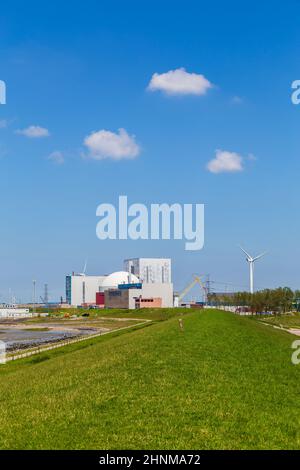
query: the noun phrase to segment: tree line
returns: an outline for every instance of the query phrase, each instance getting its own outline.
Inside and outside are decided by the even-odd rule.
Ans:
[[[293,291],[293,290],[287,287],[282,287],[274,289],[265,289],[252,294],[248,292],[224,293],[220,294],[212,293],[208,295],[208,303],[213,306],[228,306],[235,307],[243,311],[248,311],[254,314],[260,313],[271,312],[274,314],[279,314],[288,312],[294,310],[300,310],[300,290]]]

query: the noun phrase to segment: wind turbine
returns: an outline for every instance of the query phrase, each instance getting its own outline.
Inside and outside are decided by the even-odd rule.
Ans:
[[[87,265],[87,260],[86,258],[83,270],[83,275],[87,274],[86,273]]]
[[[267,253],[265,252],[255,257],[253,257],[248,253],[240,246],[240,248],[246,255],[247,256],[246,259],[249,264],[250,270],[250,293],[253,294],[254,292],[254,265],[255,261],[256,261],[262,257]]]
[[[77,275],[84,276],[86,275],[87,263],[87,259],[86,259],[84,264],[83,271]]]

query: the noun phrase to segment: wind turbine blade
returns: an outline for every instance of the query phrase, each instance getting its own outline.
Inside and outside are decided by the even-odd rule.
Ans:
[[[244,250],[241,246],[239,246],[242,251],[246,254],[249,259],[251,259],[251,255]]]
[[[83,274],[85,275],[86,274],[87,264],[87,260],[86,258],[83,270]]]
[[[259,259],[267,254],[267,252],[263,252],[263,253],[259,255],[254,258],[253,257],[253,261],[255,261]]]

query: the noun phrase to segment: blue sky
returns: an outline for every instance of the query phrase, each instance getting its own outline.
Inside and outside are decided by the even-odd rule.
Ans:
[[[52,301],[64,294],[64,276],[73,270],[80,271],[88,257],[88,273],[107,273],[120,269],[124,258],[139,256],[172,257],[175,287],[181,289],[189,282],[193,273],[209,273],[212,280],[248,287],[248,267],[237,245],[241,244],[253,254],[266,250],[270,253],[256,265],[255,282],[257,287],[289,286],[299,289],[299,221],[298,214],[299,156],[298,131],[300,124],[300,108],[291,104],[291,82],[299,78],[299,27],[300,3],[295,1],[279,2],[238,2],[160,1],[145,2],[95,1],[80,2],[53,2],[18,1],[0,6],[0,77],[7,85],[7,105],[0,105],[1,239],[0,301],[7,300],[9,287],[19,300],[31,300],[32,279],[36,278],[40,295],[47,281]],[[130,203],[204,203],[206,207],[205,248],[197,252],[186,252],[182,241],[101,241],[96,238],[96,206],[103,202],[116,203],[120,194],[127,194]],[[122,127],[140,148],[135,158],[92,159],[83,141],[93,132],[105,130],[115,133]],[[179,69],[205,77],[214,86],[202,95],[188,94],[182,95],[146,90],[154,73],[162,74]],[[241,171],[212,173],[206,168],[218,148],[242,157]],[[32,125],[48,130],[49,136],[30,137],[26,131]]]

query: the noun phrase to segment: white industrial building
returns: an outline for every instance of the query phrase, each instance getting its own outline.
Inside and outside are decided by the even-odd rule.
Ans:
[[[13,306],[7,305],[1,305],[0,308],[0,319],[4,319],[8,318],[15,319],[33,317],[32,313],[30,313],[28,308],[18,308]]]
[[[100,292],[101,286],[106,276],[90,276],[83,274],[77,274],[73,273],[72,275],[66,276],[66,301],[69,305],[76,306],[80,306],[86,304],[95,304],[96,292]]]
[[[135,275],[125,271],[118,271],[106,276],[102,283],[100,290],[100,292],[103,292],[111,288],[118,288],[119,285],[130,284],[135,284],[140,283],[140,280]]]
[[[124,270],[131,273],[135,275],[139,278],[142,283],[146,283],[148,284],[153,283],[160,284],[158,283],[167,284],[172,282],[171,275],[171,259],[165,258],[134,258],[130,259],[126,259],[124,262]]]
[[[73,273],[72,275],[66,276],[66,301],[69,305],[76,306],[87,305],[96,303],[96,292],[103,292],[110,288],[117,288],[119,284],[134,283],[140,282],[139,279],[135,276],[127,272],[119,271],[106,276],[107,275],[97,276],[91,276],[84,274],[79,274]]]
[[[161,299],[161,307],[173,307],[173,285],[171,281],[171,260],[159,258],[136,258],[124,260],[125,271],[121,271],[115,272],[107,276],[90,276],[80,273],[66,276],[66,300],[68,304],[72,306],[93,305],[97,303],[96,298],[101,294],[105,300],[105,306],[113,308],[114,305],[123,305],[117,308],[135,308],[135,301],[137,298],[144,299],[155,299]],[[110,296],[106,293],[111,292]]]
[[[142,283],[142,298],[160,297],[162,301],[162,308],[168,308],[173,307],[173,283]]]

